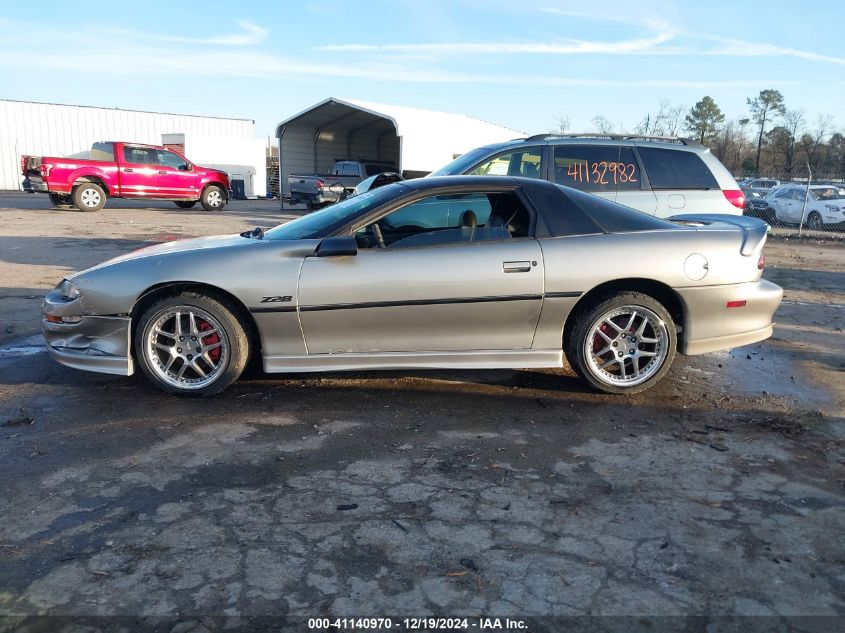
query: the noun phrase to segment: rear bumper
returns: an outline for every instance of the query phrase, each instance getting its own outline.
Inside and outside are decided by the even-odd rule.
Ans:
[[[32,191],[45,193],[48,192],[48,187],[47,183],[43,181],[43,179],[36,177],[28,177],[29,186]]]
[[[680,352],[685,355],[702,354],[747,345],[768,338],[772,333],[772,318],[781,302],[783,294],[782,288],[766,280],[730,285],[676,289],[685,305],[685,322]],[[743,307],[727,308],[727,302],[746,301]]]
[[[42,331],[47,343],[47,349],[52,358],[62,364],[73,368],[111,374],[128,376],[134,374],[134,364],[131,355],[131,318],[127,316],[80,316],[73,314],[78,311],[77,302],[68,302],[61,299],[58,292],[54,289],[45,299],[42,308]],[[55,323],[47,320],[47,316],[79,318],[78,322]]]

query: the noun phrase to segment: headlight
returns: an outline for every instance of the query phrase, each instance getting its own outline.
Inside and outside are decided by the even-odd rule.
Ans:
[[[75,300],[80,297],[80,292],[77,286],[72,282],[68,280],[64,280],[59,284],[58,288],[61,293],[63,299],[69,302]]]
[[[825,206],[826,210],[832,212],[838,212],[841,210],[839,206],[829,204]]]

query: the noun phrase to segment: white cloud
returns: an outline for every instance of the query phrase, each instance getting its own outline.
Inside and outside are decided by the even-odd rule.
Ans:
[[[116,30],[111,33],[145,40],[201,45],[246,46],[257,44],[264,40],[270,31],[247,20],[242,20],[238,23],[243,32],[197,38],[165,35],[128,30]]]

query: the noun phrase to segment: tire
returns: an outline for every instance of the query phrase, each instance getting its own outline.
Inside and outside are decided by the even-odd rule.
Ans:
[[[223,209],[226,204],[226,198],[225,193],[222,188],[216,185],[210,185],[203,190],[200,200],[203,207],[206,211],[218,211]]]
[[[250,346],[245,328],[237,316],[237,310],[225,300],[199,292],[186,291],[160,299],[143,312],[136,328],[134,346],[135,356],[145,375],[158,388],[168,393],[189,396],[209,396],[220,392],[240,377],[248,363]],[[176,328],[177,315],[182,328]]]
[[[824,230],[824,224],[821,216],[818,212],[814,211],[808,215],[806,225],[808,229],[815,230]]]
[[[612,394],[630,394],[642,392],[660,381],[669,369],[676,353],[677,335],[671,316],[663,305],[651,296],[637,292],[624,291],[600,298],[579,310],[564,342],[564,350],[570,365],[580,377],[597,390]]]
[[[86,182],[76,186],[73,188],[72,197],[73,204],[81,211],[88,212],[94,212],[98,211],[104,207],[106,200],[106,195],[103,189],[95,183]]]
[[[182,209],[191,209],[196,205],[197,201],[195,200],[193,201],[175,201],[176,206]]]

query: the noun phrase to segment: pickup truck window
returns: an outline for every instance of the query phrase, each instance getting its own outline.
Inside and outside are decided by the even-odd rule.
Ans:
[[[100,143],[94,143],[89,154],[91,160],[109,162],[114,162],[114,145],[110,142],[104,142]]]
[[[385,172],[386,171],[392,171],[396,169],[388,165],[366,164],[365,167],[366,176],[370,176]]]
[[[165,150],[157,150],[157,162],[159,165],[181,170],[187,170],[187,164],[185,160],[172,152]]]
[[[123,152],[123,158],[126,163],[145,165],[150,164],[156,164],[155,150],[150,148],[142,147],[134,147],[124,145]]]

